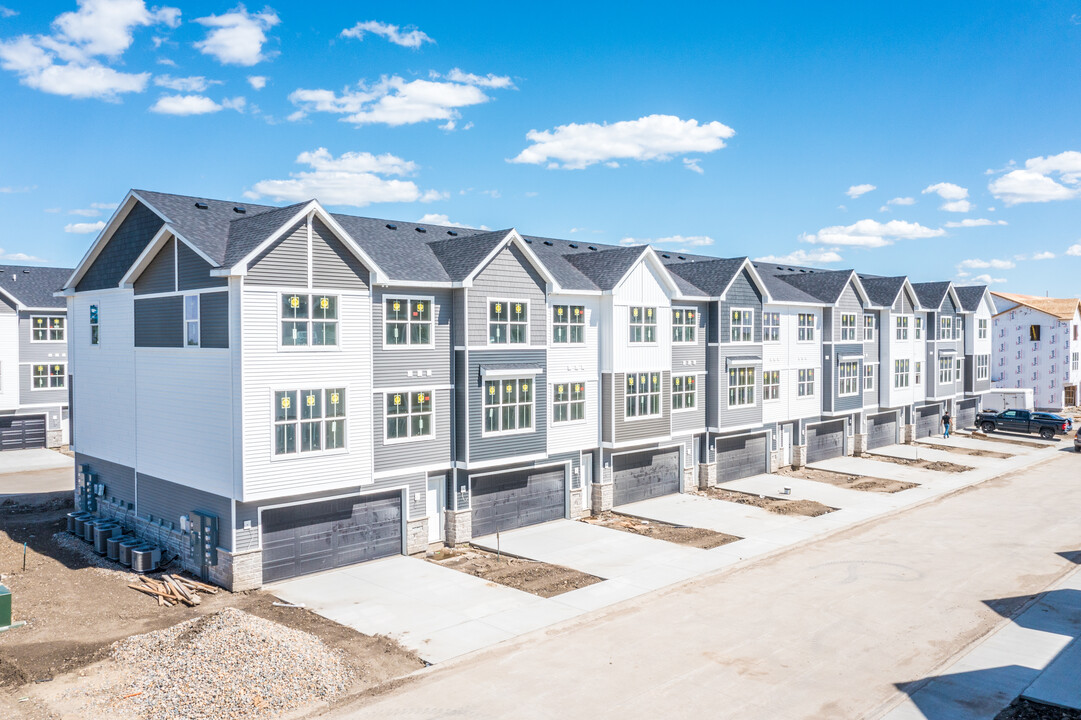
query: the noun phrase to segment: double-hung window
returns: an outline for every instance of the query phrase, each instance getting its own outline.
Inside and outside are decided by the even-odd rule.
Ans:
[[[553,387],[553,423],[562,423],[583,421],[585,417],[585,382],[563,382],[555,383]]]
[[[990,355],[978,355],[976,358],[976,380],[985,380],[989,378]],[[1076,363],[1077,353],[1074,354],[1075,362],[1074,369],[1076,369]]]
[[[949,356],[939,357],[939,383],[942,384],[953,383],[953,372],[954,362],[952,357]]]
[[[200,295],[184,295],[185,347],[199,347],[200,343]]]
[[[797,393],[798,397],[813,397],[815,393],[814,390],[815,385],[814,368],[810,369],[799,369],[798,374]]]
[[[776,312],[764,312],[762,316],[763,331],[762,338],[763,342],[780,342],[780,313]]]
[[[344,388],[275,391],[274,396],[274,427],[275,439],[274,454],[278,456],[306,454],[345,448],[345,392]]]
[[[657,309],[653,307],[636,306],[630,308],[629,325],[629,341],[633,343],[656,343]]]
[[[953,339],[953,329],[952,316],[940,316],[939,340],[948,340]]]
[[[753,342],[753,333],[754,311],[750,309],[732,309],[730,317],[730,343],[749,343]]]
[[[957,316],[954,324],[954,328],[953,339],[962,339],[964,336],[964,322],[965,324],[964,316]]]
[[[100,341],[99,311],[97,305],[92,305],[89,307],[90,315],[90,343],[93,345],[99,345]]]
[[[672,339],[673,343],[686,343],[688,344],[696,342],[697,313],[695,309],[691,308],[672,308]]]
[[[895,319],[895,336],[896,340],[907,340],[909,331],[909,316],[897,316]]]
[[[863,319],[863,338],[864,342],[873,342],[875,338],[875,318],[873,314],[864,314]]]
[[[330,295],[318,294],[285,293],[281,294],[281,309],[282,327],[281,342],[282,346],[336,346],[338,342],[338,297]]]
[[[923,317],[914,317],[914,338],[918,340],[922,339],[923,323]]]
[[[811,313],[799,313],[797,320],[798,336],[797,338],[799,342],[813,342],[815,339],[815,315]]]
[[[63,316],[32,316],[31,320],[32,330],[32,334],[31,338],[33,342],[63,342],[66,338],[66,318]]]
[[[780,380],[780,372],[777,370],[763,371],[763,400],[767,401],[779,399]]]
[[[978,319],[978,339],[986,339],[988,336],[988,319]]]
[[[864,367],[864,391],[872,391],[875,387],[875,366],[867,363]]]
[[[730,368],[728,375],[728,407],[746,407],[755,405],[755,368]]]
[[[432,298],[414,298],[392,297],[384,299],[384,342],[386,347],[399,346],[432,346]]]
[[[841,341],[857,341],[856,314],[840,314],[840,337]]]
[[[1079,365],[1081,365],[1081,353],[1075,351],[1072,355],[1072,361],[1071,368],[1075,371],[1079,370]]]
[[[485,426],[484,430],[486,434],[530,431],[533,427],[534,407],[534,385],[533,378],[511,378],[485,381]]]
[[[672,410],[686,410],[696,408],[696,379],[694,375],[686,376],[674,376],[672,379]]]
[[[625,417],[640,417],[661,415],[661,372],[640,372],[627,374],[627,382],[625,408]]]
[[[897,359],[894,365],[894,388],[907,388],[910,384],[910,360],[906,359]]]
[[[922,361],[914,361],[914,368],[913,375],[914,383],[917,387],[921,384],[922,370]]]
[[[50,365],[34,365],[32,373],[32,390],[50,389],[61,389],[66,387],[66,364],[52,364]]]
[[[391,392],[386,394],[386,440],[402,440],[429,437],[433,435],[433,417],[432,394],[431,390],[414,390],[408,391]]]
[[[552,311],[552,319],[553,343],[561,344],[566,343],[584,343],[585,314],[583,306],[567,305],[554,305]]]
[[[529,338],[529,307],[527,301],[513,301],[491,300],[489,304],[489,344],[528,344]]]
[[[850,396],[859,393],[859,380],[858,376],[859,366],[859,362],[842,362],[838,364],[838,396]]]

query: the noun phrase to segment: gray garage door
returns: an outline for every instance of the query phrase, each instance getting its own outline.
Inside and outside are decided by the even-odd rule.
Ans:
[[[717,453],[718,480],[723,482],[768,472],[767,434],[758,434],[719,438],[716,440]]]
[[[44,415],[36,415],[32,416],[0,416],[0,450],[8,450],[44,447],[46,442],[46,421]]]
[[[613,455],[613,492],[615,505],[621,505],[679,492],[680,456],[680,448]]]
[[[527,470],[483,476],[472,478],[472,535],[476,537],[553,520],[565,517],[565,468],[561,466],[539,470]]]
[[[262,514],[263,564],[263,582],[267,583],[319,571],[332,569],[402,552],[402,509],[400,492],[362,498],[347,498],[267,510]]]
[[[961,428],[974,428],[976,422],[977,406],[980,401],[976,398],[965,400],[958,402],[957,416],[955,420],[956,427]]]
[[[894,444],[898,442],[898,430],[897,413],[891,412],[868,417],[868,447],[872,449]]]
[[[940,416],[940,405],[930,405],[916,409],[916,417],[915,430],[917,438],[927,437],[941,433]]]
[[[826,422],[808,426],[806,431],[807,435],[807,463],[815,462],[832,458],[844,456],[845,420],[841,420]]]

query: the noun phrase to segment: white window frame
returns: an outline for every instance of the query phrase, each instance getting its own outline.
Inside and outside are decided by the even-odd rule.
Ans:
[[[730,344],[736,344],[745,345],[754,343],[754,328],[755,312],[752,308],[732,307],[729,311],[729,335],[728,340]],[[739,315],[739,325],[735,321],[737,312]],[[738,335],[739,339],[733,339],[737,337]]]
[[[100,309],[97,304],[93,304],[89,306],[90,313],[89,334],[90,346],[100,346]]]
[[[772,311],[763,311],[762,316],[762,343],[779,343],[781,340],[781,319],[780,321],[781,313]],[[767,320],[772,321],[767,325]]]
[[[990,354],[982,354],[976,356],[976,381],[989,379],[990,373]],[[1076,352],[1073,357],[1077,358]],[[1076,359],[1074,368],[1076,369]]]
[[[629,306],[628,311],[628,342],[637,345],[657,345],[657,326],[658,308],[654,306]]]
[[[756,369],[752,366],[729,368],[728,373],[728,383],[727,387],[728,393],[728,408],[743,408],[756,406],[755,395]]]
[[[953,377],[954,359],[952,356],[947,355],[945,356],[940,356],[938,360],[938,380],[939,384],[951,384],[955,381]]]
[[[550,318],[551,322],[551,341],[553,345],[576,345],[585,343],[586,311],[584,305],[560,304],[553,304]],[[557,340],[556,333],[556,328],[564,328],[566,332],[566,340]],[[565,312],[565,318],[558,313],[561,308]],[[579,339],[574,339],[575,331],[578,331]],[[576,316],[580,320],[573,320]],[[578,314],[573,313],[577,310]]]
[[[1073,371],[1079,370],[1079,366],[1081,366],[1081,353],[1075,351],[1072,355],[1072,362],[1071,366]]]
[[[914,319],[914,339],[919,340],[923,339],[923,317],[916,316]]]
[[[488,297],[485,302],[486,313],[487,345],[495,347],[527,347],[531,345],[530,301],[523,299],[509,300],[505,299]],[[502,320],[492,321],[493,306],[505,302],[507,310],[507,320],[504,324]],[[492,342],[492,324],[506,325],[506,339],[501,342]],[[511,342],[512,326],[524,326],[524,342]],[[525,321],[511,319],[512,309],[520,304],[524,309]],[[522,311],[514,314],[522,315]],[[497,313],[502,311],[496,310]]]
[[[802,343],[811,343],[815,342],[815,335],[817,324],[817,315],[813,313],[798,313],[797,318],[797,342]]]
[[[863,313],[863,342],[867,343],[875,341],[875,317],[873,313]]]
[[[693,375],[672,375],[671,382],[671,396],[670,400],[673,413],[691,411],[697,409],[697,377]],[[677,408],[677,396],[679,405]]]
[[[183,347],[187,348],[198,349],[201,345],[201,301],[199,293],[183,295],[184,334],[183,339]],[[194,299],[194,318],[189,317],[189,301]],[[191,328],[194,324],[195,332],[195,343],[189,342]]]
[[[482,386],[483,397],[481,405],[484,415],[482,419],[482,437],[491,437],[534,433],[536,429],[536,404],[537,394],[534,376],[526,376],[485,379]],[[508,407],[514,407],[515,427],[509,430],[503,428],[503,410]],[[499,430],[488,430],[487,415],[490,408],[498,410]],[[507,383],[515,383],[513,391],[515,398],[514,402],[503,402],[503,393]],[[530,408],[529,418],[530,422],[528,427],[521,427],[521,410],[524,406]],[[522,402],[520,398],[523,391],[529,394],[529,402]],[[499,397],[498,403],[489,403],[489,397]],[[498,392],[492,394],[488,389],[493,384]],[[523,382],[527,387],[522,388]]]
[[[797,397],[815,397],[815,368],[798,369],[797,380]]]
[[[289,352],[332,352],[341,350],[341,296],[334,293],[319,293],[306,288],[302,290],[281,290],[276,293],[277,299],[278,329],[278,350]],[[294,296],[307,296],[309,305],[308,317],[304,318],[291,319],[285,316],[283,309],[285,297]],[[302,345],[284,343],[284,326],[285,322],[306,322],[307,342]],[[336,312],[337,317],[332,320],[320,320],[313,317],[313,298],[335,298]],[[331,345],[325,344],[315,345],[311,342],[313,335],[313,324],[317,322],[328,324],[332,322],[336,325],[335,334],[335,343]]]
[[[840,331],[840,342],[857,342],[858,336],[857,313],[841,313],[838,320]]]
[[[911,361],[908,359],[896,359],[894,362],[894,382],[893,387],[896,389],[910,388],[910,377]]]
[[[939,319],[939,327],[938,340],[942,341],[954,339],[953,330],[953,320],[952,316],[942,315]]]
[[[838,397],[848,397],[858,395],[861,390],[862,382],[859,372],[859,361],[842,361],[837,364]]]
[[[383,392],[383,445],[389,445],[416,442],[434,439],[436,435],[436,405],[434,392],[428,388],[414,388]],[[389,436],[389,424],[392,417],[406,419],[406,435],[393,438]],[[413,418],[428,416],[428,432],[421,434],[413,434]],[[399,398],[399,405],[404,403],[407,407],[404,413],[390,415],[388,408],[395,398]],[[424,396],[428,405],[428,410],[413,412],[413,402],[418,396]]]
[[[586,412],[587,408],[586,404],[587,384],[583,381],[561,381],[551,383],[552,393],[552,418],[551,423],[560,427],[583,424],[587,422]],[[556,406],[566,406],[566,418],[561,420],[557,418]],[[559,388],[566,386],[567,400],[559,400]],[[581,417],[573,418],[575,408],[580,406]],[[580,394],[579,399],[574,396]]]
[[[962,383],[964,379],[964,367],[962,358],[958,357],[957,359],[956,357],[954,378],[956,383]]]
[[[921,383],[922,379],[922,361],[914,361],[913,377],[914,385],[918,387]]]
[[[953,339],[956,340],[963,339],[964,335],[965,319],[965,315],[957,315],[953,324]]]
[[[978,328],[977,339],[984,339],[988,338],[989,331],[988,324],[988,320],[985,318],[978,318]]]
[[[875,390],[875,364],[864,364],[863,385],[863,391],[866,392]]]
[[[59,363],[51,362],[53,363],[32,363],[30,367],[31,371],[31,392],[41,391],[58,390],[67,389],[67,362]],[[35,380],[38,376],[34,374],[36,368],[44,368],[46,373],[42,376],[46,381],[45,387],[37,387]],[[53,380],[59,377],[60,384],[54,384]],[[60,368],[60,373],[56,372],[56,368]]]
[[[672,312],[672,340],[673,344],[685,345],[696,345],[698,341],[697,325],[698,321],[698,309],[694,307],[675,306],[671,308]],[[677,322],[677,313],[681,313],[681,322]],[[680,338],[676,339],[678,329]],[[686,339],[689,331],[690,339]],[[688,322],[688,313],[690,316],[690,322]]]
[[[62,343],[66,342],[66,332],[67,328],[66,319],[66,315],[62,314],[56,315],[43,315],[39,314],[30,316],[30,326],[31,330],[30,343]],[[40,318],[45,320],[45,325],[46,339],[38,340],[34,337],[35,332],[34,321]],[[60,320],[61,324],[59,328],[60,332],[60,338],[53,338],[53,334],[55,329],[51,322],[55,320]]]
[[[430,349],[434,348],[435,312],[434,296],[408,295],[393,293],[384,293],[381,299],[382,328],[381,345],[383,350]],[[392,344],[387,342],[387,334],[389,325],[406,325],[405,333],[406,343]],[[390,318],[387,312],[387,304],[394,301],[404,302],[406,306],[406,317],[404,321]],[[413,343],[412,338],[412,329],[414,325],[428,325],[428,343]],[[414,304],[423,304],[423,307],[418,308],[418,312],[423,313],[426,306],[429,311],[427,321],[420,320],[412,322],[410,314]]]
[[[624,421],[631,421],[662,416],[663,412],[662,402],[663,398],[663,371],[650,371],[627,373],[626,376],[629,381],[625,389],[624,416]],[[647,412],[641,412],[637,409],[643,399],[647,402]],[[646,392],[640,391],[643,377],[645,380]],[[632,407],[636,408],[631,413],[627,410]],[[632,397],[635,401],[631,406]]]
[[[904,315],[899,315],[895,317],[895,339],[899,341],[907,341],[909,337],[909,320],[910,316]]]
[[[763,382],[763,391],[762,396],[763,402],[774,402],[780,400],[780,370],[764,370],[762,374]]]
[[[328,455],[348,454],[349,404],[349,387],[344,383],[314,383],[302,388],[296,384],[272,387],[269,394],[270,410],[270,437],[269,450],[272,461],[276,462]],[[319,390],[322,396],[319,420],[303,420],[300,413],[304,390]],[[320,450],[301,451],[301,424],[318,422],[320,426]],[[289,420],[278,420],[277,415],[279,400],[278,393],[296,393],[297,407],[295,417]],[[294,442],[295,449],[291,452],[277,453],[277,427],[291,424],[295,427]],[[342,433],[342,447],[326,449],[327,423],[341,421]],[[330,400],[328,393],[335,391],[344,394],[345,414],[328,418],[326,410]]]

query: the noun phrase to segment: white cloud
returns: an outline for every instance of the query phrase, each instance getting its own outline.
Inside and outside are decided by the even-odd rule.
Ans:
[[[290,101],[299,109],[288,118],[293,121],[302,119],[312,112],[322,112],[346,115],[344,121],[360,125],[379,123],[394,126],[437,120],[443,122],[443,129],[451,130],[460,116],[459,108],[486,103],[491,99],[480,87],[513,87],[508,78],[501,78],[491,75],[484,77],[463,73],[456,69],[447,75],[448,81],[419,79],[408,81],[399,76],[384,77],[374,85],[359,84],[353,88],[345,88],[340,95],[331,90],[319,89],[298,89],[289,96]]]
[[[684,248],[689,247],[704,247],[712,245],[714,242],[713,238],[706,236],[689,236],[676,235],[654,239],[638,239],[631,237],[625,237],[619,241],[621,245],[642,245],[646,244],[657,245],[677,245]]]
[[[374,21],[359,22],[351,28],[341,31],[340,36],[363,40],[363,36],[368,33],[383,37],[392,43],[403,47],[418,48],[425,43],[435,43],[432,39],[425,33],[414,27],[407,27],[404,32],[396,25]]]
[[[325,204],[361,207],[380,202],[428,202],[443,199],[448,195],[434,190],[421,191],[414,182],[408,180],[388,179],[387,175],[407,175],[415,172],[416,164],[389,154],[376,156],[369,153],[346,153],[336,158],[324,147],[314,151],[301,153],[296,162],[309,166],[311,170],[291,173],[289,179],[259,181],[245,195],[253,200],[266,196],[276,200],[296,202],[316,198]]]
[[[0,6],[0,17],[5,19],[13,17],[19,15],[19,12],[4,6]]]
[[[859,197],[876,189],[876,186],[871,184],[860,184],[858,185],[854,185],[849,187],[845,194],[854,199]]]
[[[252,88],[257,91],[262,90],[266,86],[267,82],[267,78],[264,76],[248,76],[247,79]]]
[[[826,264],[840,262],[844,259],[838,252],[836,248],[825,248],[808,251],[799,249],[783,256],[768,255],[754,259],[760,262],[791,265]]]
[[[960,221],[950,221],[945,223],[945,227],[950,228],[964,228],[988,226],[998,225],[999,226],[1004,226],[1008,224],[1006,221],[1000,220],[997,221],[983,218],[966,218]]]
[[[29,186],[18,187],[10,186],[4,186],[0,188],[0,194],[11,194],[29,192],[34,189],[36,189],[36,186],[31,187]]]
[[[27,36],[22,36],[11,41],[0,42],[0,67],[18,74],[21,84],[47,93],[77,98],[92,98],[115,100],[119,94],[144,91],[151,73],[122,73],[91,59],[79,64],[71,63],[56,64],[57,56],[43,48],[39,41]]]
[[[248,13],[242,4],[222,15],[213,15],[196,19],[195,22],[210,28],[205,39],[193,45],[202,53],[213,57],[223,64],[251,66],[268,59],[271,55],[263,52],[263,47],[267,41],[266,31],[279,24],[280,20],[276,13],[268,8],[258,13]]]
[[[897,240],[922,239],[937,237],[945,234],[945,230],[928,228],[917,223],[895,220],[884,223],[871,219],[865,219],[848,226],[832,226],[824,228],[813,234],[803,233],[799,239],[803,242],[818,244],[840,246],[852,246],[874,248],[889,245]]]
[[[914,205],[916,202],[915,198],[909,197],[896,197],[886,202],[889,205],[896,205],[907,206]]]
[[[967,200],[958,200],[956,201],[949,201],[940,206],[940,209],[949,212],[969,212],[973,206],[971,202]]]
[[[704,170],[699,165],[701,158],[683,158],[682,161],[685,167],[685,168],[698,174],[704,174]]]
[[[1081,243],[1077,243],[1070,246],[1065,252],[1065,254],[1070,256],[1081,257]]]
[[[1057,256],[1052,252],[1046,251],[1044,252],[1036,253],[1029,259],[1036,261],[1053,259]]]
[[[69,210],[67,214],[80,216],[85,217],[96,217],[100,215],[100,210],[93,208],[89,208],[85,209],[77,209]]]
[[[108,202],[106,203],[91,203],[91,207],[96,209],[103,210],[114,210],[118,207],[118,203],[114,202]]]
[[[0,261],[13,262],[30,262],[43,263],[47,261],[44,259],[21,252],[9,253],[0,248]]]
[[[922,191],[922,194],[934,193],[946,200],[960,200],[968,197],[968,190],[955,184],[946,182],[940,182],[929,186]]]
[[[156,103],[148,109],[152,112],[160,114],[183,116],[200,115],[219,112],[224,109],[233,109],[241,112],[246,104],[245,98],[241,97],[223,99],[220,103],[202,95],[190,94],[188,95],[169,95],[160,97]]]
[[[725,140],[736,134],[733,129],[717,121],[700,125],[696,119],[683,120],[673,115],[648,115],[635,120],[607,124],[588,123],[582,124],[572,123],[544,131],[530,130],[526,136],[533,144],[523,150],[509,162],[535,164],[547,164],[548,168],[582,169],[597,163],[612,163],[617,159],[640,160],[667,160],[676,155],[712,152],[725,147]]]
[[[472,229],[490,230],[485,224],[478,227],[452,221],[449,218],[447,214],[427,213],[417,220],[418,223]]]
[[[988,274],[981,274],[974,277],[970,278],[969,283],[974,285],[979,284],[988,285],[1006,283],[1006,278],[995,278]]]
[[[516,89],[509,76],[498,76],[491,73],[485,76],[481,76],[471,73],[466,73],[455,67],[445,76],[448,81],[483,87],[497,89]],[[434,79],[438,79],[440,76],[434,72],[429,75]]]
[[[206,90],[210,85],[221,84],[221,81],[208,81],[204,76],[195,76],[175,78],[169,75],[162,75],[154,78],[154,85],[179,92],[196,93],[200,93]]]
[[[98,221],[96,222],[73,223],[65,226],[64,231],[68,233],[83,234],[96,233],[105,227],[105,221]]]
[[[1045,157],[1041,156],[1027,160],[1024,169],[1015,169],[989,183],[989,189],[996,198],[1000,199],[1009,206],[1022,203],[1043,202],[1071,199],[1081,195],[1081,152],[1067,151],[1057,155]],[[1057,175],[1058,180],[1053,179],[1050,175]]]
[[[988,260],[976,259],[965,259],[957,267],[967,269],[998,269],[1002,270],[1007,269],[1012,269],[1016,267],[1014,261],[995,259]]]
[[[129,48],[133,41],[133,31],[135,27],[163,24],[173,29],[180,24],[180,9],[165,7],[148,10],[143,0],[78,0],[78,11],[62,13],[54,20],[53,25],[57,32],[53,39],[59,44],[67,44],[70,49],[66,52],[72,52],[76,49],[88,56],[101,55],[116,58]],[[65,57],[69,61],[75,58]]]

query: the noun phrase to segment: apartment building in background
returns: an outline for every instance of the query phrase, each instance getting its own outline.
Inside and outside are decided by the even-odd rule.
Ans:
[[[1077,298],[1053,298],[996,292],[992,292],[994,307],[991,332],[993,355],[992,386],[1000,389],[1029,388],[1033,390],[1033,402],[1036,409],[1058,411],[1078,405],[1081,388],[1081,301]]]

